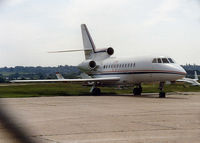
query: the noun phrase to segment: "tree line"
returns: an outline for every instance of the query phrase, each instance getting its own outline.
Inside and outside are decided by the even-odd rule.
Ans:
[[[56,77],[56,72],[58,72],[62,74],[65,78],[77,78],[78,75],[80,75],[80,71],[76,66],[72,66],[64,65],[66,66],[48,67],[40,67],[42,66],[34,67],[26,67],[22,66],[10,67],[6,67],[0,68],[0,81],[1,83],[5,82],[9,82],[10,80],[21,79],[32,79],[30,80],[39,79],[55,79]]]

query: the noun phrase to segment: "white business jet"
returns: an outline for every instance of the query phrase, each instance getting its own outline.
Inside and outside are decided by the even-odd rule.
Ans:
[[[165,93],[163,89],[165,81],[175,81],[182,78],[186,76],[186,71],[171,58],[169,57],[158,56],[154,57],[129,58],[121,58],[111,57],[114,53],[114,49],[110,47],[105,49],[96,49],[95,45],[85,24],[82,24],[81,26],[83,42],[84,49],[78,50],[57,51],[52,53],[67,52],[84,51],[85,55],[85,60],[77,66],[81,71],[85,73],[82,79],[65,79],[58,74],[58,79],[40,80],[14,80],[10,82],[19,83],[27,83],[32,82],[30,83],[47,82],[82,82],[92,86],[90,92],[94,95],[100,95],[101,91],[98,87],[102,86],[125,85],[134,85],[133,94],[136,95],[141,95],[142,89],[141,83],[152,82],[160,82],[159,88],[160,92],[159,97],[165,97]]]
[[[176,80],[178,82],[184,82],[192,84],[194,86],[200,86],[200,82],[199,84],[198,79],[199,81],[197,73],[195,70],[194,75],[194,79],[190,78],[184,78]]]

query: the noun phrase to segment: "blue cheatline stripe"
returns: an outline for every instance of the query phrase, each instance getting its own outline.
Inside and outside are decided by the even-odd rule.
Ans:
[[[92,74],[95,75],[111,75],[124,74],[171,74],[182,75],[186,75],[184,74],[172,72],[117,72],[115,73],[102,73]]]

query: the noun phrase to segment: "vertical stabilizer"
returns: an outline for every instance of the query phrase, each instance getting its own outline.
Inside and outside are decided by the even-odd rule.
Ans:
[[[92,39],[86,25],[85,24],[81,24],[81,29],[82,33],[83,43],[85,55],[85,59],[88,60],[86,59],[90,59],[92,58],[92,54],[94,54],[96,48]]]
[[[198,76],[196,70],[194,73],[195,80],[198,80]]]
[[[57,71],[56,76],[58,80],[63,79],[65,78],[58,72]]]

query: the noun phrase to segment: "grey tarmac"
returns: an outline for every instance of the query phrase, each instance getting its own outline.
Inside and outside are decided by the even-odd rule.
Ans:
[[[200,143],[200,93],[172,93],[167,95],[167,98],[163,99],[158,98],[158,94],[144,94],[140,97],[135,97],[131,95],[95,96],[66,96],[46,97],[24,98],[7,98],[1,99],[1,103],[14,118],[13,119],[17,122],[19,126],[25,126],[32,133],[32,137],[38,140],[38,142],[51,143],[192,143]],[[13,143],[13,137],[8,135],[4,127],[0,126],[0,143]]]

